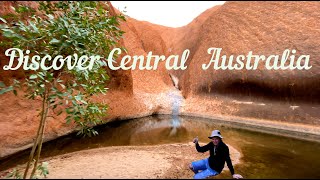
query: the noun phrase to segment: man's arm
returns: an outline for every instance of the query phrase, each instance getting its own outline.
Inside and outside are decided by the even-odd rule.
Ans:
[[[226,154],[226,159],[227,165],[230,171],[230,174],[231,172],[233,178],[236,179],[240,179],[244,178],[239,174],[235,174],[234,171],[234,170],[230,156],[229,149],[227,145],[226,149],[227,147]]]
[[[202,152],[203,153],[209,150],[210,144],[209,142],[208,144],[201,147],[198,143],[199,142],[194,143],[196,144],[196,149],[198,152]]]
[[[225,151],[226,155],[225,153],[226,157],[226,162],[232,176],[233,174],[234,176],[234,170],[230,156],[229,149],[227,145],[226,147],[226,153]]]

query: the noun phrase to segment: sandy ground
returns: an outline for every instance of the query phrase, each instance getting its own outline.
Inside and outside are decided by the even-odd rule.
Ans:
[[[176,144],[170,144],[150,146],[116,146],[101,148],[80,151],[48,158],[42,160],[48,162],[49,175],[46,178],[53,179],[57,179],[66,178],[70,179],[79,178],[146,178],[193,178],[193,173],[188,168],[189,163],[196,160],[208,157],[208,152],[204,153],[198,153],[195,148],[192,142],[185,144],[178,143]],[[234,165],[239,163],[241,155],[239,151],[229,145],[231,159]],[[225,172],[227,169],[227,174],[230,174],[226,166],[224,170]],[[216,178],[222,177],[219,174]],[[199,144],[204,145],[204,143]]]

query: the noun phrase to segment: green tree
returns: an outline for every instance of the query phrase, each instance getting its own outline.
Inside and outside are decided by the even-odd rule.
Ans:
[[[110,14],[110,10],[107,2],[79,1],[81,2],[71,1],[65,2],[34,2],[39,4],[37,10],[29,7],[20,5],[14,8],[16,12],[0,18],[3,23],[0,26],[2,37],[1,46],[9,48],[18,48],[22,50],[30,50],[30,56],[35,55],[42,57],[49,55],[53,57],[60,55],[64,57],[75,54],[79,57],[83,55],[98,57],[94,59],[93,69],[80,69],[76,66],[72,69],[67,69],[67,63],[64,63],[63,68],[59,70],[50,69],[46,70],[41,69],[25,71],[26,76],[25,80],[21,81],[15,80],[11,86],[6,86],[0,81],[0,94],[12,91],[16,94],[16,88],[22,88],[26,93],[26,97],[33,100],[40,97],[42,101],[42,105],[39,113],[40,121],[37,133],[23,177],[26,178],[32,162],[34,161],[30,178],[34,178],[36,169],[42,169],[38,165],[44,136],[45,124],[48,117],[48,112],[52,111],[59,115],[64,111],[55,112],[58,109],[64,109],[67,114],[66,120],[68,124],[73,120],[79,127],[79,134],[91,136],[99,134],[92,128],[96,125],[102,122],[102,117],[106,115],[107,104],[94,102],[91,97],[96,94],[102,93],[103,94],[107,92],[106,83],[109,77],[106,72],[106,60],[112,48],[117,46],[124,32],[119,29],[119,24],[120,20],[126,20],[123,15]],[[45,65],[50,68],[52,61],[45,61]],[[42,170],[43,174],[47,174],[49,172]],[[88,65],[90,61],[87,61],[84,66]],[[71,56],[73,61],[76,56]],[[36,67],[36,62],[31,64]]]

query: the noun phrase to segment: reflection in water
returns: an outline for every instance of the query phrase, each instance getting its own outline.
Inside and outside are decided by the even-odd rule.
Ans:
[[[241,163],[235,166],[236,173],[242,174],[245,178],[320,178],[320,144],[315,142],[304,141],[296,139],[241,129],[229,123],[227,124],[217,120],[183,116],[178,117],[178,119],[163,115],[164,116],[154,116],[131,120],[110,123],[102,125],[97,128],[99,135],[91,138],[82,138],[76,137],[76,133],[62,137],[50,142],[44,143],[41,158],[49,157],[57,155],[86,149],[110,146],[145,145],[149,145],[171,143],[190,143],[195,136],[199,136],[199,141],[205,143],[209,142],[208,136],[213,129],[219,129],[224,137],[224,142],[234,147],[242,153]],[[5,160],[0,161],[0,170],[4,170],[26,161],[28,157],[30,150],[16,154]],[[225,171],[219,178],[230,177],[229,171]]]
[[[172,128],[169,135],[172,136],[176,134],[177,132],[177,128],[179,128],[181,123],[179,117],[180,116],[172,116],[171,125]]]

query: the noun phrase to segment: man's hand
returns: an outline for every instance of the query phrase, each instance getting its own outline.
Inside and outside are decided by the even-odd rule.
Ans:
[[[193,139],[193,143],[198,143],[198,135],[197,137]]]
[[[236,179],[242,179],[243,177],[239,174],[233,174],[233,178]]]

